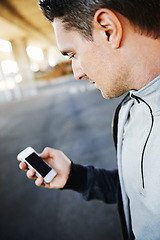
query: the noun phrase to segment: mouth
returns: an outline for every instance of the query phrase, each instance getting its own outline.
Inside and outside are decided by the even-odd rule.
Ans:
[[[92,81],[93,80],[88,79],[91,84],[93,84],[97,89],[96,82]]]
[[[96,83],[95,82],[90,82],[95,86],[96,88]]]
[[[94,82],[90,80],[89,80],[91,84],[95,84],[95,82]]]
[[[96,82],[90,81],[91,84],[94,85],[95,88],[98,88],[96,84]]]

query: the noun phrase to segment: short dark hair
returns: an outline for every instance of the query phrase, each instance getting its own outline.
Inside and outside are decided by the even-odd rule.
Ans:
[[[92,37],[92,23],[94,15],[97,10],[101,8],[106,8],[111,10],[116,11],[127,18],[133,25],[139,29],[140,33],[152,37],[156,39],[160,37],[160,0],[39,0],[39,4],[45,16],[52,22],[54,21],[54,18],[61,18],[64,23],[66,23],[66,28],[71,28],[75,29],[79,31],[87,38]]]

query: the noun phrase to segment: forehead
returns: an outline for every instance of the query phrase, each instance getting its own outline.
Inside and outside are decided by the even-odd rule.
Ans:
[[[65,26],[65,22],[64,24],[60,18],[55,18],[53,24],[52,23],[55,33],[56,37],[58,36],[56,35],[63,34],[61,33],[66,32]]]
[[[83,38],[79,32],[75,30],[71,29],[66,29],[65,27],[65,23],[63,23],[61,19],[55,17],[53,25],[55,34],[58,47],[61,52],[62,52],[66,49],[69,49],[75,47],[79,45],[82,40],[83,42]]]

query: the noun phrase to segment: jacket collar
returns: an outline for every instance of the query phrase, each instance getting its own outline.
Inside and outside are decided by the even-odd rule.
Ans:
[[[159,75],[148,84],[144,87],[141,89],[137,91],[133,90],[130,91],[130,97],[133,98],[132,95],[133,94],[138,97],[142,99],[149,104],[152,109],[153,112],[159,111],[160,109],[160,75]]]

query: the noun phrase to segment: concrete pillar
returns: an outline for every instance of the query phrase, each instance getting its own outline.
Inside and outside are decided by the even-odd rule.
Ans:
[[[1,62],[0,64],[0,73],[1,75],[4,88],[4,90],[1,94],[0,99],[0,101],[9,101],[13,98],[12,97],[10,90],[9,90],[7,85],[5,73],[4,75],[1,65]],[[2,95],[3,93],[3,97]]]
[[[44,59],[43,57],[42,67],[41,67],[43,71],[47,70],[49,67],[48,54],[48,50],[47,49],[43,49],[43,53]]]
[[[12,46],[13,54],[16,61],[19,69],[19,73],[20,73],[22,77],[22,81],[20,84],[20,86],[21,92],[23,96],[34,95],[37,93],[36,88],[34,81],[34,75],[30,68],[30,64],[28,56],[26,50],[26,43],[24,39],[17,39],[11,42]]]

